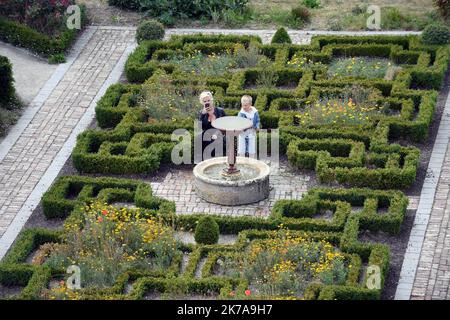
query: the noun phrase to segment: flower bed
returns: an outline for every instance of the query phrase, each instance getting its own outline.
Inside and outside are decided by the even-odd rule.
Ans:
[[[153,197],[149,185],[133,180],[71,176],[60,178],[43,197],[44,211],[47,217],[66,217],[64,230],[29,229],[24,231],[0,265],[0,284],[4,286],[24,286],[19,297],[29,299],[140,299],[151,293],[215,295],[225,299],[242,298],[252,299],[282,297],[309,299],[373,299],[379,297],[381,289],[366,288],[366,266],[379,266],[381,285],[388,270],[389,260],[389,249],[386,245],[358,242],[358,235],[362,230],[382,231],[397,234],[405,216],[408,199],[399,191],[376,191],[368,189],[336,189],[320,188],[311,190],[302,200],[278,201],[269,219],[245,217],[212,216],[220,226],[221,233],[238,234],[237,242],[232,245],[207,245],[177,244],[165,236],[171,233],[172,228],[189,230],[195,227],[201,215],[175,215],[175,205],[171,202]],[[86,268],[93,266],[100,269],[111,267],[108,252],[122,255],[115,258],[114,271],[108,279],[92,277],[97,273],[91,271],[81,290],[71,291],[62,283],[69,275],[62,279],[57,276],[63,274],[63,269],[74,261]],[[265,265],[274,272],[273,277],[261,284],[255,280],[256,270],[249,269],[261,250],[274,255],[276,251],[286,256],[276,258],[277,263]],[[293,292],[283,290],[282,274],[292,272],[299,276],[308,269],[311,275],[296,283],[303,289]],[[173,252],[172,259],[164,260],[167,264],[165,272],[158,272],[157,253],[145,255],[146,246],[152,252]],[[300,259],[296,251],[311,252],[305,258],[304,270],[292,268],[295,259]],[[27,260],[31,253],[39,248],[46,250],[45,259]],[[138,209],[114,208],[110,204],[119,201],[133,203]],[[102,242],[95,255],[90,254],[96,244],[89,241],[93,234],[99,235]],[[332,220],[316,217],[323,210],[332,210]],[[188,254],[189,259],[182,272],[181,252]],[[107,251],[110,246],[128,243],[125,249]],[[244,270],[236,263],[239,257],[248,256],[250,260],[243,262]],[[234,265],[236,269],[226,267],[227,275],[220,271],[220,264]],[[264,290],[271,284],[278,284],[279,291]],[[362,206],[362,211],[352,211],[352,206]],[[150,263],[139,264],[140,259],[150,259]],[[59,282],[56,288],[50,289],[49,283]],[[280,245],[290,250],[284,251],[275,250]],[[98,250],[105,253],[100,260]],[[132,283],[131,290],[126,288],[128,283]],[[386,214],[380,214],[378,210],[386,210]]]

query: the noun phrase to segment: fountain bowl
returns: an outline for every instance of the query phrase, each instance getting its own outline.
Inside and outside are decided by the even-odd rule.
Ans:
[[[228,166],[227,157],[219,157],[206,160],[200,163],[194,168],[193,172],[195,179],[195,186],[197,195],[208,202],[222,205],[233,206],[255,203],[263,200],[269,197],[269,183],[270,167],[263,162],[255,159],[240,157],[236,157],[236,164],[239,170],[237,174],[228,175],[224,171]]]

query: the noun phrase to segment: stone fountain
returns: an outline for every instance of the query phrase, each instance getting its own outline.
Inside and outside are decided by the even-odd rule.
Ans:
[[[236,157],[235,144],[236,137],[245,130],[252,127],[252,121],[241,117],[222,117],[212,122],[212,126],[227,136],[227,157],[219,157],[206,160],[198,164],[194,169],[195,183],[197,195],[208,202],[223,205],[227,205],[231,206],[255,203],[268,198],[269,194],[269,179],[270,169],[268,165],[261,161],[255,159],[240,157]]]

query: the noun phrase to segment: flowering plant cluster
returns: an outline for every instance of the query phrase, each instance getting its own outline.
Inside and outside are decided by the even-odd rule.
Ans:
[[[292,57],[292,59],[287,62],[287,67],[293,67],[297,68],[308,69],[317,66],[323,66],[325,65],[320,62],[315,62],[309,58],[297,54]]]
[[[197,115],[199,102],[198,101],[199,88],[202,88],[202,84],[193,85],[192,83],[181,86],[176,86],[170,76],[164,73],[158,72],[148,81],[143,85],[138,98],[138,106],[148,110],[148,115],[151,121],[166,120],[175,122],[179,120],[192,118]]]
[[[64,269],[71,265],[80,266],[82,286],[99,288],[113,286],[118,276],[131,269],[151,270],[160,271],[167,270],[178,251],[178,242],[174,239],[172,229],[158,219],[147,216],[141,209],[134,210],[123,208],[121,209],[98,202],[94,202],[85,208],[82,221],[73,222],[65,221],[65,241],[52,252],[44,264],[57,269]]]
[[[347,101],[339,100],[319,101],[306,107],[302,113],[295,115],[295,122],[299,125],[325,125],[329,124],[336,125],[363,125],[367,124],[371,121],[371,117],[379,111],[378,106],[368,106],[356,104],[351,97]]]
[[[241,257],[234,257],[234,261],[227,261],[227,273],[245,277],[250,282],[250,288],[244,294],[249,297],[253,293],[258,296],[286,296],[301,298],[310,283],[319,283],[327,285],[339,285],[345,282],[349,266],[344,255],[331,244],[323,240],[316,241],[305,235],[295,234],[291,231],[281,226],[280,230],[275,231],[266,239],[252,241],[247,250],[246,254]]]
[[[377,58],[357,57],[353,57],[351,58],[341,58],[333,60],[330,65],[328,70],[328,74],[329,78],[344,77],[352,77],[367,78],[371,79],[376,78],[385,78],[388,69],[392,65],[390,61],[386,59]]]

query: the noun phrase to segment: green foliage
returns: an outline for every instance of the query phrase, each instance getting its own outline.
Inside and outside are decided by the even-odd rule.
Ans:
[[[219,226],[216,221],[211,217],[207,216],[200,219],[195,229],[195,241],[200,244],[210,245],[218,242],[219,238]]]
[[[302,0],[301,3],[305,6],[309,8],[314,9],[318,8],[322,5],[321,4],[320,0]]]
[[[136,39],[138,43],[140,43],[145,40],[162,40],[164,37],[165,32],[164,27],[161,23],[153,20],[146,20],[139,25],[137,29],[136,35]]]
[[[449,44],[450,42],[450,28],[447,26],[443,24],[437,23],[433,23],[435,24],[428,25],[424,30],[422,34],[422,42],[428,45],[438,45]]]
[[[60,53],[61,54],[55,54],[50,56],[48,60],[49,64],[57,64],[64,63],[66,62],[66,58],[64,54]]]
[[[175,86],[169,75],[157,73],[143,85],[140,94],[140,98],[137,104],[140,107],[146,109],[150,120],[161,121],[159,120],[179,121],[185,119],[196,117],[197,110],[199,107],[198,96],[205,86],[203,85],[194,86],[190,84],[182,86]]]
[[[56,294],[57,298],[100,299],[142,299],[146,293],[159,292],[184,296],[192,294],[209,295],[214,294],[226,298],[268,297],[277,294],[295,296],[304,291],[307,299],[379,299],[380,290],[368,290],[360,286],[359,279],[365,275],[362,268],[362,260],[380,266],[383,284],[389,266],[389,248],[379,244],[359,243],[358,236],[360,230],[382,231],[394,234],[398,233],[406,213],[408,200],[401,192],[364,189],[342,189],[314,188],[300,200],[286,200],[278,201],[268,219],[249,217],[206,216],[217,223],[221,232],[239,234],[236,245],[217,245],[181,246],[176,248],[190,254],[190,258],[183,275],[179,276],[181,255],[159,250],[165,247],[151,246],[152,254],[146,257],[153,262],[158,255],[171,258],[162,260],[164,271],[150,270],[154,265],[133,268],[122,273],[112,273],[117,281],[108,283],[106,288],[82,288],[74,297]],[[103,252],[109,254],[144,247],[133,242],[139,233],[128,232],[132,226],[138,227],[140,219],[150,219],[158,225],[163,222],[172,223],[178,228],[192,229],[205,215],[174,215],[175,208],[173,203],[152,197],[150,188],[147,184],[125,179],[74,177],[61,177],[45,196],[46,209],[54,212],[48,217],[58,217],[64,203],[72,203],[72,208],[65,222],[65,230],[56,232],[42,229],[25,230],[0,265],[0,284],[25,287],[19,297],[26,299],[50,298],[60,291],[46,290],[51,277],[61,273],[61,253],[66,252],[67,245],[75,247],[83,242],[86,254],[97,242],[85,241],[69,241],[66,245],[64,239],[72,237],[84,238],[96,225],[105,227],[94,234],[118,229],[113,220],[123,215],[127,217],[118,234],[100,238],[100,242],[112,243],[112,239],[120,239],[120,232],[124,232],[124,240],[131,245],[127,248]],[[31,265],[24,262],[33,251],[45,243],[62,244],[52,246],[56,251],[44,262],[45,266]],[[307,270],[293,269],[294,265],[288,261],[313,261],[305,266],[322,284],[311,284],[304,280],[308,275]],[[140,209],[132,210],[121,210],[102,204],[116,201],[132,202]],[[248,291],[249,285],[264,269],[269,277]],[[334,213],[331,221],[314,217],[326,208]],[[202,258],[206,258],[200,279],[193,279]],[[317,255],[323,248],[328,254],[316,264]],[[92,283],[104,283],[102,276],[87,278]],[[133,290],[124,295],[125,285],[133,280]],[[106,267],[98,258],[91,262],[96,266]],[[363,206],[362,210],[350,214],[353,206]],[[99,205],[86,209],[85,204],[93,201]],[[148,233],[152,244],[157,239],[152,236],[160,233]],[[295,281],[287,281],[287,275],[295,275]],[[241,265],[237,262],[245,260],[256,262]],[[83,254],[82,263],[88,261],[89,255]],[[266,254],[256,255],[260,247]],[[379,214],[377,209],[386,209],[385,214]],[[100,252],[109,245],[101,245]],[[278,230],[281,223],[286,229]],[[98,274],[94,270],[90,275]]]
[[[436,19],[431,13],[424,15],[420,15],[410,14],[403,12],[397,7],[383,7],[381,10],[381,29],[386,30],[422,30],[427,24],[432,23]]]
[[[273,44],[282,44],[286,43],[288,44],[292,43],[292,41],[290,37],[285,28],[279,28],[274,35],[271,42]]]
[[[12,72],[12,66],[7,57],[0,56],[0,107],[5,106],[14,99],[15,95],[15,90],[13,84],[14,80]]]
[[[4,56],[0,56],[0,137],[6,132],[9,127],[15,123],[18,117],[21,104],[16,97],[14,85],[14,80],[12,72],[12,66],[8,59]]]
[[[331,77],[346,77],[350,76],[354,77],[373,78],[384,78],[386,74],[388,68],[392,64],[386,59],[373,58],[357,57],[351,58],[342,58],[336,59],[332,61],[329,67],[328,74]]]

